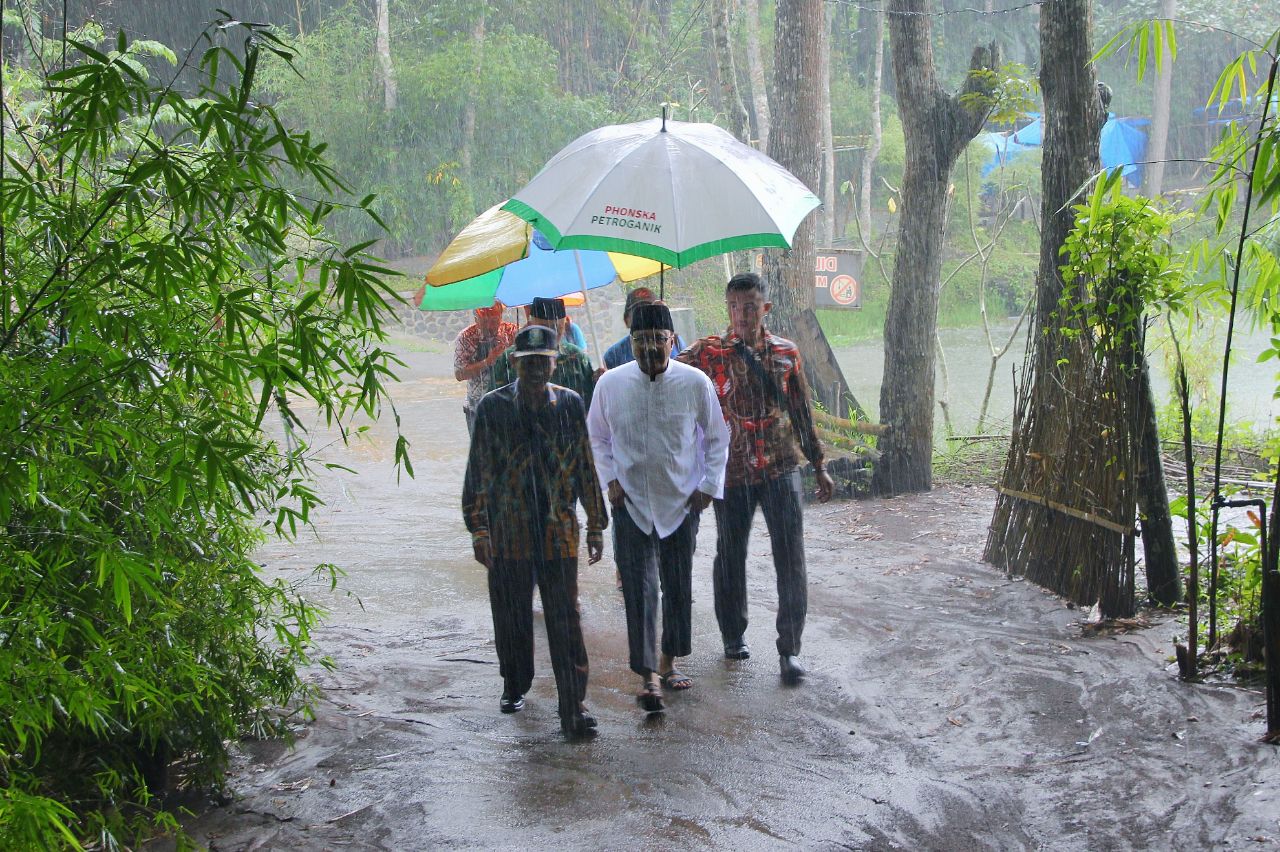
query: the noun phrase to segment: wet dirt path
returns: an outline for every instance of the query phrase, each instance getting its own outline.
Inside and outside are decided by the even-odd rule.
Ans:
[[[626,668],[625,622],[610,560],[580,570],[583,622],[592,667],[587,702],[601,722],[598,739],[575,744],[562,740],[540,615],[537,636],[539,673],[524,713],[499,715],[500,690],[483,569],[472,561],[458,506],[466,444],[460,393],[445,356],[411,352],[397,399],[418,476],[395,483],[388,417],[347,448],[335,443],[324,455],[361,472],[325,474],[315,533],[265,548],[260,555],[268,574],[302,579],[317,562],[334,562],[349,572],[336,595],[318,582],[309,591],[332,611],[315,640],[337,667],[313,672],[324,695],[292,751],[277,743],[241,743],[231,771],[232,802],[202,811],[187,823],[194,837],[212,849],[683,848],[1019,849],[1275,848],[1280,837],[1280,751],[1257,744],[1264,696],[1254,690],[1179,684],[1165,661],[1178,626],[1171,620],[1127,636],[1084,636],[1079,613],[1028,583],[1012,580],[978,561],[994,497],[984,488],[941,488],[918,498],[809,506],[806,527],[811,593],[804,659],[812,674],[798,689],[781,686],[773,646],[774,591],[767,537],[758,518],[749,563],[753,660],[723,661],[709,591],[714,531],[704,528],[695,562],[694,653],[682,668],[697,681],[691,692],[669,695],[666,715],[646,722],[634,704],[635,678]]]

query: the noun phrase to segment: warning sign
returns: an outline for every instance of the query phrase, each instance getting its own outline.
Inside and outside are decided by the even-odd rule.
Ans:
[[[815,307],[822,309],[861,309],[861,287],[860,283],[863,255],[860,250],[848,249],[821,249],[817,250],[815,268]],[[762,265],[763,255],[757,254],[756,259],[757,269]]]
[[[863,258],[860,251],[845,249],[819,249],[817,253],[815,275],[815,303],[817,308],[833,309],[856,309],[861,307],[860,277]]]
[[[859,295],[857,281],[850,276],[846,275],[838,275],[830,280],[829,291],[831,298],[836,304],[847,307],[856,305]]]

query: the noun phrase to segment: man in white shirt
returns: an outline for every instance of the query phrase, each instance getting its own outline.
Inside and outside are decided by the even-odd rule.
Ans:
[[[691,573],[699,513],[722,494],[729,435],[713,385],[702,371],[670,359],[675,335],[669,307],[660,302],[635,306],[630,333],[635,361],[603,373],[597,384],[587,422],[597,471],[613,508],[614,552],[621,576],[628,628],[630,668],[641,677],[643,686],[637,699],[647,713],[664,710],[662,686],[675,690],[691,688],[693,681],[675,668],[675,659],[691,653]],[[662,613],[661,660],[656,653],[659,587]]]

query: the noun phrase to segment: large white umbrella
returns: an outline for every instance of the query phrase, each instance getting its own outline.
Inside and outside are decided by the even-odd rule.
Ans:
[[[817,196],[781,165],[712,124],[683,122],[663,119],[602,127],[580,137],[556,154],[530,183],[503,207],[531,223],[558,249],[575,248],[614,251],[653,259],[678,268],[708,257],[748,248],[789,247],[799,224],[820,202]]]

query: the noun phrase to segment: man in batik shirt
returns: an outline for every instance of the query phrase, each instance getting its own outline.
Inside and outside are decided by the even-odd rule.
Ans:
[[[580,501],[586,514],[589,564],[601,560],[603,535],[608,519],[593,460],[582,399],[571,390],[549,383],[557,354],[555,331],[535,324],[517,333],[513,352],[518,380],[485,395],[479,403],[464,484],[462,505],[466,526],[472,535],[474,558],[487,568],[497,653],[504,686],[499,709],[506,714],[521,711],[534,674],[532,592],[536,581],[541,596],[563,732],[571,738],[593,734],[596,722],[583,705],[588,673],[588,662],[580,624],[577,581],[579,530],[576,506]]]
[[[518,329],[515,323],[501,321],[505,306],[498,300],[491,307],[475,309],[475,322],[463,330],[456,339],[454,353],[455,380],[467,382],[467,394],[464,409],[469,435],[473,432],[476,406],[492,382],[492,366],[511,344]]]
[[[748,620],[745,568],[748,538],[757,505],[762,510],[770,535],[778,589],[777,642],[782,678],[796,684],[807,673],[799,659],[807,603],[799,463],[802,457],[810,462],[816,474],[819,500],[826,502],[832,494],[833,482],[825,470],[823,450],[813,423],[810,396],[797,347],[790,341],[767,332],[763,320],[772,307],[759,275],[747,273],[732,277],[725,290],[730,326],[725,335],[702,338],[679,356],[679,360],[701,369],[712,381],[731,435],[723,499],[714,502],[717,525],[717,551],[713,568],[714,605],[727,659],[743,660],[751,655],[745,636]]]

